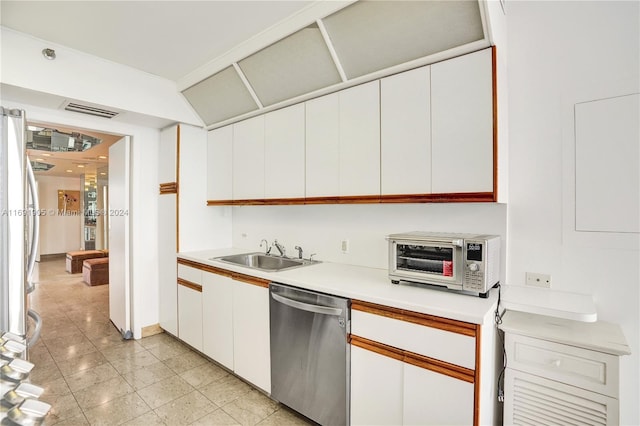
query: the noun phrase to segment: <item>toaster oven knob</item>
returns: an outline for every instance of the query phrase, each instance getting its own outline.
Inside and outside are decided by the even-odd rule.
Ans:
[[[475,263],[472,263],[468,264],[468,269],[473,272],[475,272],[479,270],[479,266]]]

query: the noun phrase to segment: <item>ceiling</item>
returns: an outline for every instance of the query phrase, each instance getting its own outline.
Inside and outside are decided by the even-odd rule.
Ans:
[[[0,22],[2,26],[122,64],[175,81],[199,67],[229,51],[236,46],[310,5],[312,1],[14,1],[1,0],[0,5]]]

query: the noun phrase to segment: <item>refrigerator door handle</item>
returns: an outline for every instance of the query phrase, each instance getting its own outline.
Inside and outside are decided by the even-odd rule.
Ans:
[[[33,292],[34,286],[32,282],[32,277],[36,259],[39,240],[39,204],[34,173],[30,161],[27,160],[27,174],[32,203],[32,208],[31,212],[32,216],[32,237],[27,267],[27,278],[28,288],[26,289],[27,293]]]
[[[41,333],[43,321],[39,313],[32,309],[28,309],[27,315],[33,319],[35,323],[34,331],[31,336],[26,340],[27,347],[32,347],[39,339]]]

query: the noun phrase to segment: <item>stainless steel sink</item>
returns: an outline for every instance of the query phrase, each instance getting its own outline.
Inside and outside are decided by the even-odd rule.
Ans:
[[[289,258],[281,257],[258,252],[251,253],[247,253],[232,255],[211,258],[210,260],[215,260],[264,271],[280,271],[319,263],[319,261],[303,259]]]

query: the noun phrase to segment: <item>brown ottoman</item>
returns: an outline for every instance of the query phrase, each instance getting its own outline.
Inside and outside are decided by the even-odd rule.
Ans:
[[[99,258],[106,256],[103,251],[97,250],[85,250],[81,251],[77,251],[67,252],[66,257],[66,271],[70,273],[81,273],[83,268],[83,261],[88,259]]]
[[[83,267],[82,271],[83,275],[83,281],[90,286],[108,284],[109,280],[109,259],[105,257],[102,258],[88,259],[83,262]]]

